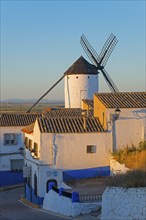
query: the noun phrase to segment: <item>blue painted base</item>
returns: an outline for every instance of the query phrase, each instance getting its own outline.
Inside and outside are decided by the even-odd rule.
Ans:
[[[44,197],[40,197],[35,195],[34,190],[33,188],[26,183],[25,186],[25,198],[29,201],[33,203],[38,205],[42,205],[43,203]]]
[[[97,177],[106,176],[110,176],[110,166],[104,166],[106,167],[91,168],[87,169],[73,170],[63,171],[63,180],[66,181],[74,180],[79,179],[90,178]]]
[[[21,172],[4,171],[3,171],[0,171],[0,187],[4,186],[8,186],[18,184],[24,183],[23,173]]]

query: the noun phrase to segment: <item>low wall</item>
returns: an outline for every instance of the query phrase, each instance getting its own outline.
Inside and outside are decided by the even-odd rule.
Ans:
[[[0,171],[0,187],[4,186],[8,186],[17,184],[24,183],[23,173],[21,172],[4,171],[3,171]]]
[[[145,187],[141,188],[131,188],[127,189],[116,187],[107,187],[103,194],[102,199],[102,212],[100,220],[126,220],[146,220],[146,189]]]
[[[88,178],[92,178],[100,176],[109,176],[110,174],[110,166],[106,166],[102,167],[90,168],[86,169],[72,170],[63,171],[63,181],[68,181],[78,179]]]
[[[57,193],[52,190],[49,191],[49,192],[45,194],[45,196],[43,204],[43,209],[47,210],[60,214],[73,217],[83,214],[87,214],[93,211],[98,210],[101,205],[101,203],[82,203],[76,202],[72,203],[72,200],[69,198],[63,196],[59,196],[58,193]]]

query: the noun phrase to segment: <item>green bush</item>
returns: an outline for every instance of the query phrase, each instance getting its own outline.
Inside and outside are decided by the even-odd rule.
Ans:
[[[125,188],[131,188],[146,187],[146,171],[142,170],[132,170],[134,171],[129,171],[124,174],[117,174],[112,176],[108,181],[108,186],[120,187]]]

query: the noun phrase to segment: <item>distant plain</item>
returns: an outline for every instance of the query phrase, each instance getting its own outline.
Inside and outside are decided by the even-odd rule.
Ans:
[[[0,111],[1,115],[3,113],[24,113],[28,111],[33,105],[35,102],[35,101],[33,102],[1,102],[0,105]],[[60,101],[53,102],[49,101],[51,102],[45,102],[41,103],[41,102],[37,104],[34,108],[32,108],[31,112],[33,113],[37,112],[38,113],[43,111],[48,108],[64,108],[64,103]]]

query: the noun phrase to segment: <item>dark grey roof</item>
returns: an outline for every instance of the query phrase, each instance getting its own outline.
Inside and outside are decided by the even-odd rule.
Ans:
[[[97,93],[95,94],[98,99],[104,104],[106,108],[146,108],[146,92],[119,92],[115,93]]]
[[[96,75],[98,74],[97,72],[97,68],[95,66],[91,64],[81,56],[81,57],[72,64],[64,74],[65,75],[80,74]]]
[[[103,132],[104,130],[99,121],[98,118],[86,118],[86,128],[85,130],[84,125],[83,118],[79,117],[68,117],[56,118],[44,117],[40,117],[39,119],[38,117],[38,122],[40,129],[41,133],[84,133],[99,132]]]
[[[11,114],[9,113],[3,113],[5,114],[1,114],[0,117],[0,126],[26,126],[31,124],[35,122],[36,118],[41,116],[43,114],[27,113],[18,113],[20,114],[16,113]]]

